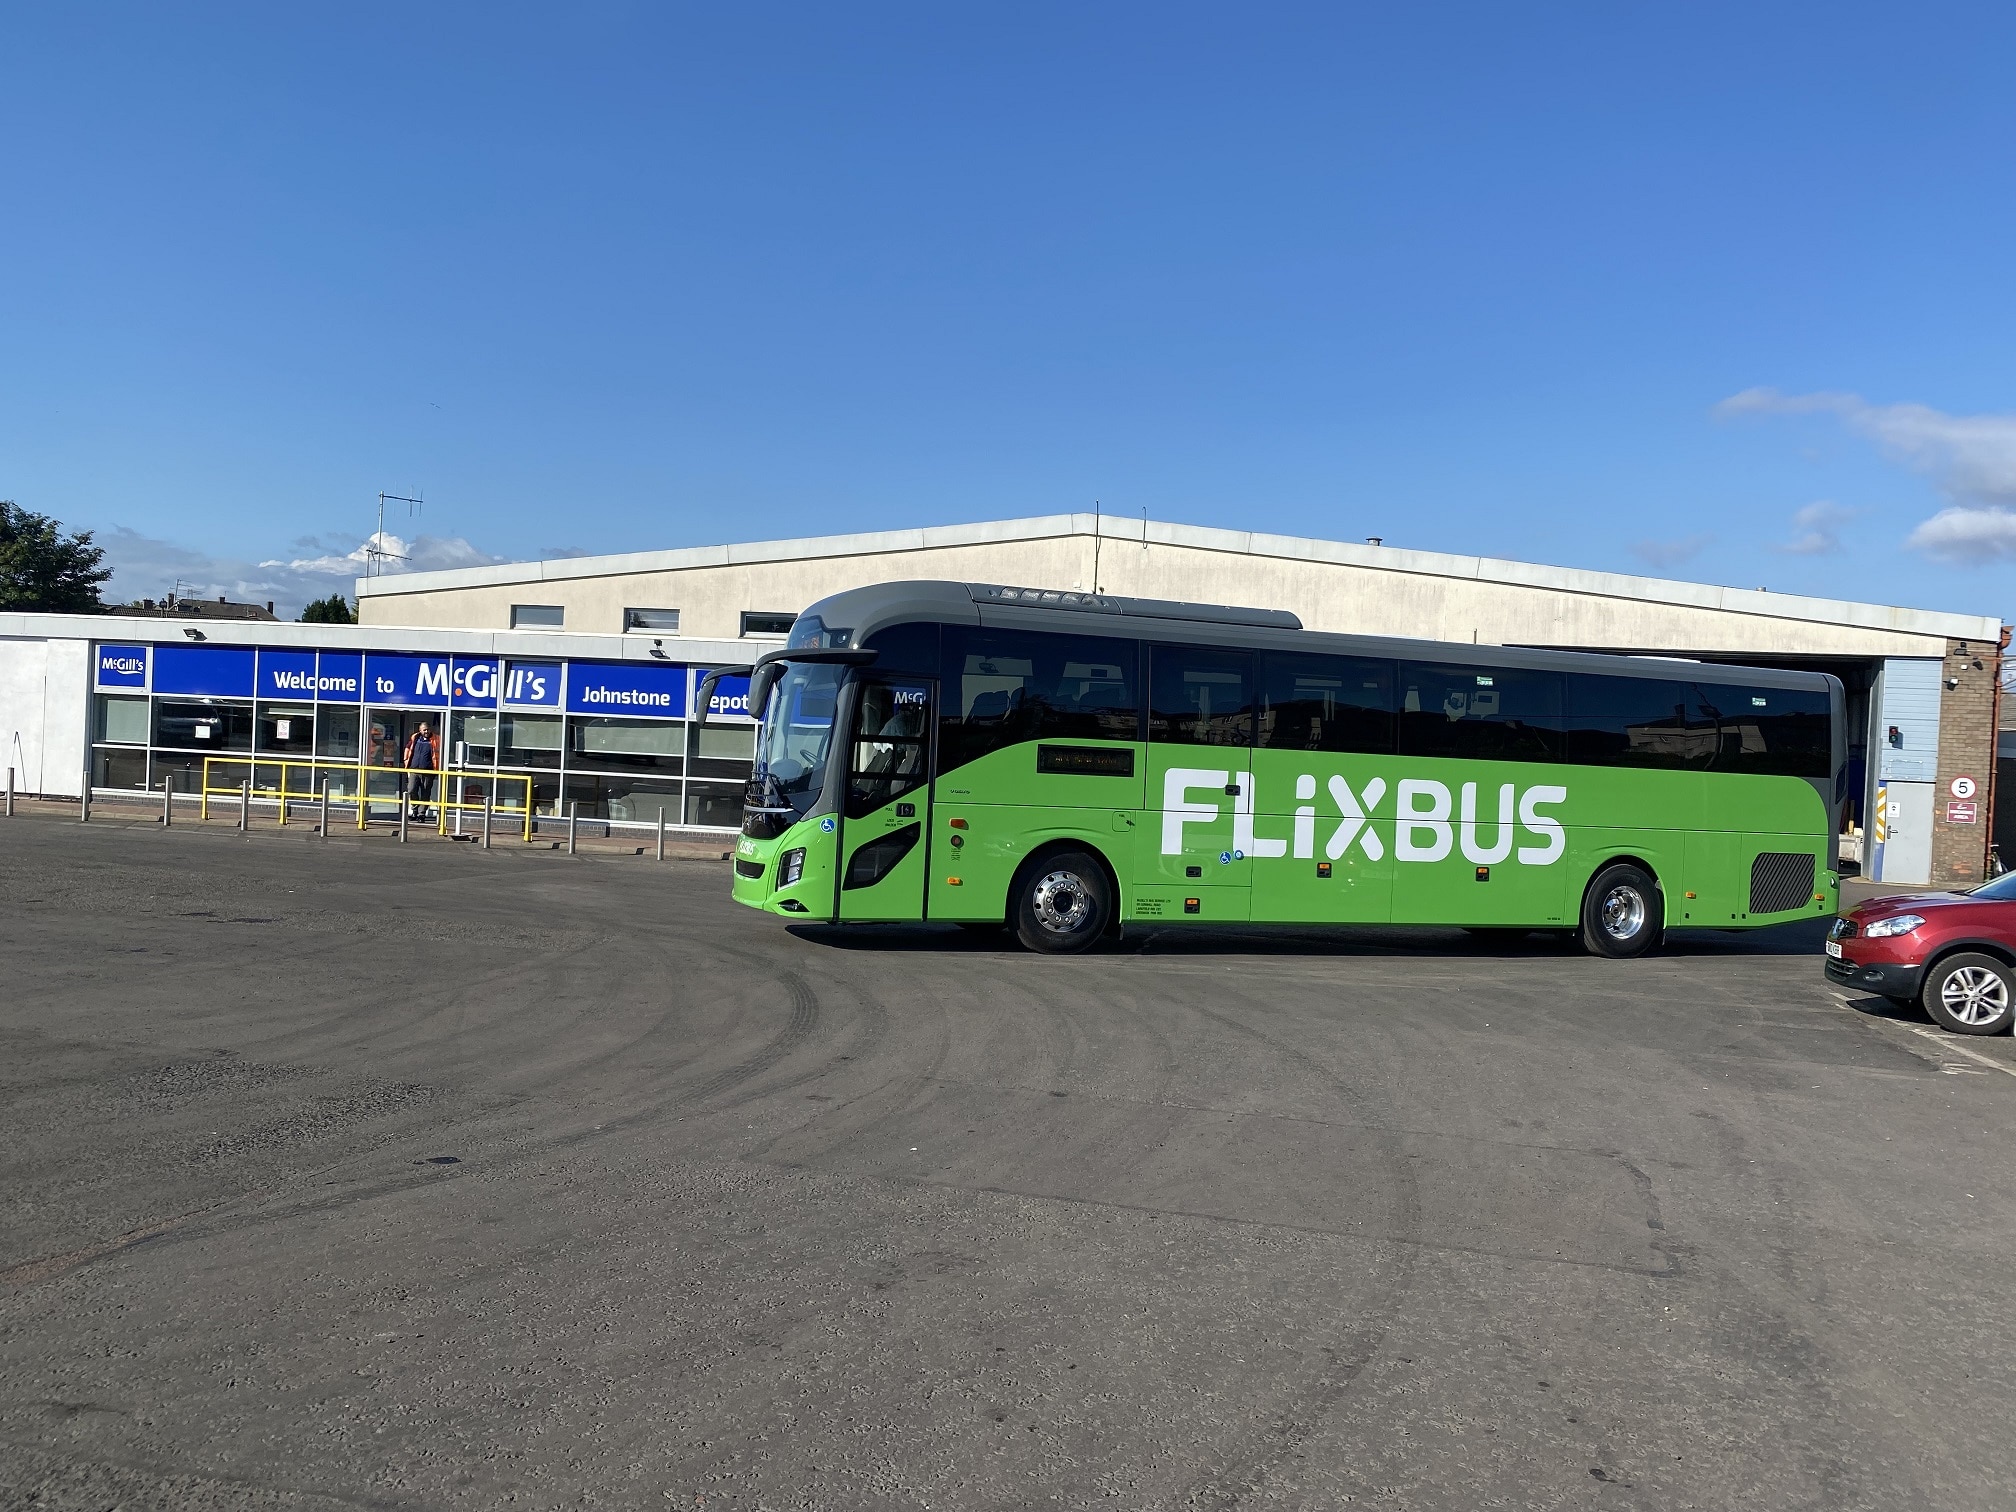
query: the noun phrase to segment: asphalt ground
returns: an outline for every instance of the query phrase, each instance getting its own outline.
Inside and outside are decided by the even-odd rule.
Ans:
[[[1656,959],[1602,962],[1547,942],[1485,947],[1452,930],[1153,930],[1095,957],[1052,960],[944,928],[791,928],[732,906],[722,863],[436,845],[39,817],[0,827],[0,1506],[56,1508],[757,1507],[2003,1508],[2012,1504],[2016,1331],[2000,1288],[2016,1238],[2016,1052],[1826,988],[1816,924],[1757,934],[1680,936]]]

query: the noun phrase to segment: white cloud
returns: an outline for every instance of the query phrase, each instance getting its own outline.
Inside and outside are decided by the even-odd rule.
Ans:
[[[1840,531],[1843,526],[1860,516],[1863,511],[1823,500],[1809,504],[1796,511],[1793,517],[1794,536],[1791,541],[1781,544],[1777,549],[1794,555],[1815,555],[1830,554],[1840,549]]]
[[[1956,503],[1918,525],[1906,544],[1942,561],[1963,564],[2012,555],[2006,522],[2016,505],[2016,414],[1952,415],[1918,403],[1875,405],[1852,393],[1830,392],[1790,395],[1768,388],[1752,388],[1719,402],[1714,411],[1723,416],[1831,413],[1878,444],[1889,455],[1927,476]]]
[[[337,592],[352,595],[356,578],[365,574],[366,542],[344,549],[354,536],[307,537],[293,543],[300,556],[256,562],[212,555],[121,527],[99,537],[114,573],[106,594],[108,600],[160,599],[173,591],[189,597],[226,597],[237,602],[273,603],[281,618],[293,618],[306,602]],[[386,573],[494,564],[508,559],[482,551],[463,538],[419,536],[409,543],[387,533],[382,545],[406,560],[386,560]]]
[[[1991,506],[1977,507],[1958,506],[1945,509],[1917,525],[1905,544],[1931,557],[1952,565],[1979,565],[1985,562],[2016,559],[2016,510]]]
[[[1670,541],[1645,540],[1633,543],[1629,550],[1656,571],[1669,571],[1696,556],[1715,538],[1709,534],[1697,534]]]
[[[389,531],[366,538],[354,548],[340,554],[328,552],[310,557],[262,562],[259,567],[312,575],[353,579],[369,572],[373,544],[383,553],[378,571],[387,574],[500,564],[508,559],[483,552],[461,537],[418,536],[409,542]],[[311,538],[296,545],[321,546],[325,543]]]

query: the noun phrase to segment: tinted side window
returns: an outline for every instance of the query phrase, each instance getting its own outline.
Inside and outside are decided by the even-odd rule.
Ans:
[[[1246,651],[1156,645],[1151,648],[1149,739],[1156,742],[1250,747],[1254,736],[1254,654]]]
[[[939,770],[949,770],[1009,745],[1040,739],[1139,740],[1139,644],[1130,640],[981,628],[945,626]]]
[[[1390,753],[1395,749],[1395,664],[1389,660],[1275,652],[1262,653],[1259,743],[1264,748],[1312,751]]]
[[[1566,758],[1571,763],[1652,768],[1706,770],[1712,763],[1719,739],[1716,716],[1703,705],[1700,693],[1691,682],[1575,673],[1567,677]]]
[[[882,674],[910,674],[927,677],[938,676],[940,653],[940,625],[932,622],[905,622],[877,629],[864,639],[863,645],[880,653],[873,665],[875,672]]]
[[[1560,758],[1563,691],[1561,674],[1531,670],[1404,662],[1399,664],[1400,750],[1406,755],[1551,762]]]
[[[925,779],[929,731],[927,698],[920,687],[866,682],[859,691],[850,761],[846,813],[849,818],[861,818],[922,785]]]
[[[1706,683],[1698,689],[1705,705],[1714,710],[1719,722],[1719,740],[1714,770],[1821,778],[1832,776],[1831,709],[1825,690],[1768,688]]]

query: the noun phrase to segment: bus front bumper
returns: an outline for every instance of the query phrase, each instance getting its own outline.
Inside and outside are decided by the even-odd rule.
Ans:
[[[731,896],[739,903],[788,918],[827,918],[831,909],[836,836],[813,819],[796,824],[782,835],[769,839],[756,839],[746,835],[738,837],[734,852],[734,871]]]

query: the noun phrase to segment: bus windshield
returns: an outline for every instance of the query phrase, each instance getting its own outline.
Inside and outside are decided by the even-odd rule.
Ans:
[[[820,794],[831,739],[838,689],[847,669],[836,665],[790,664],[771,692],[764,714],[752,784],[752,808],[777,811],[776,817],[786,825],[806,815]]]

